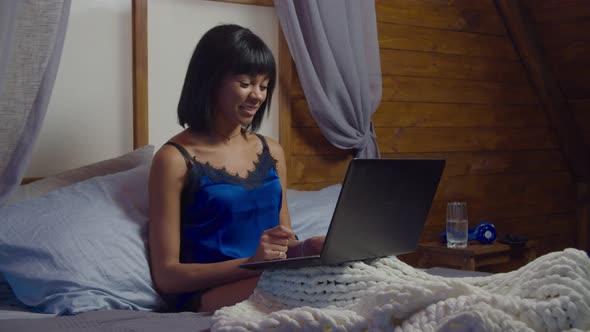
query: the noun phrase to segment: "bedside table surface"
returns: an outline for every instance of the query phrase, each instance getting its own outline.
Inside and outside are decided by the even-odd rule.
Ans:
[[[420,267],[425,268],[436,266],[445,266],[469,270],[476,270],[480,268],[495,266],[501,269],[502,265],[506,267],[525,263],[535,258],[534,242],[530,241],[522,246],[512,246],[502,243],[496,241],[490,244],[483,244],[476,241],[472,241],[464,248],[447,248],[446,243],[436,242],[419,243],[415,252],[420,255],[419,263]]]
[[[511,246],[503,243],[495,242],[488,244],[483,244],[476,241],[472,241],[464,248],[447,248],[446,243],[438,242],[432,242],[422,243],[418,244],[418,248],[423,250],[430,251],[439,251],[447,253],[461,254],[470,255],[482,255],[495,253],[506,252],[511,250]]]

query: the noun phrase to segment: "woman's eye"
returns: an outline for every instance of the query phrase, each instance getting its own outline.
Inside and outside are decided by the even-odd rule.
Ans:
[[[239,82],[241,87],[243,88],[247,88],[250,84],[247,82]]]
[[[260,87],[261,91],[266,91],[267,90],[267,86],[262,86]]]

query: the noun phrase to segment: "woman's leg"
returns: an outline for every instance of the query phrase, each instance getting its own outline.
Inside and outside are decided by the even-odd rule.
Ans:
[[[213,312],[221,307],[233,305],[247,299],[252,293],[258,283],[259,277],[253,277],[213,288],[205,292],[190,299],[186,306],[190,311],[209,312]]]

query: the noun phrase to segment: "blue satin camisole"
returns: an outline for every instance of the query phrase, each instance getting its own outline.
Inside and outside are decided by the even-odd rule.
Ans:
[[[279,216],[282,200],[282,189],[276,168],[276,161],[271,155],[265,138],[257,134],[262,143],[263,148],[254,164],[255,168],[249,172],[246,178],[228,173],[225,168],[219,169],[212,166],[208,163],[200,163],[181,146],[170,142],[166,143],[176,146],[185,158],[188,167],[187,178],[181,197],[181,251],[180,262],[185,263],[211,263],[252,256],[255,252],[261,235],[265,230],[279,225]]]

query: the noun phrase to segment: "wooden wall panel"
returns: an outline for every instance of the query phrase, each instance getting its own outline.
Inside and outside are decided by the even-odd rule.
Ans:
[[[590,15],[590,7],[587,0],[560,1],[550,6],[542,3],[545,1],[535,0],[524,1],[528,6],[531,11],[531,18],[538,24],[549,24],[567,22],[582,22],[587,20]]]
[[[571,100],[570,105],[573,111],[578,125],[584,137],[585,144],[590,147],[590,99],[582,99],[580,100]]]
[[[377,21],[382,22],[434,28],[444,30],[466,31],[497,35],[505,35],[506,31],[502,22],[486,1],[458,0],[445,2],[436,0],[424,1],[390,0],[376,0]]]
[[[590,75],[590,35],[584,32],[590,30],[590,16],[587,16],[585,21],[580,20],[559,22],[553,21],[537,24],[537,33],[539,34],[541,43],[550,61],[550,68],[556,77],[566,97],[571,99],[586,98],[590,95],[590,84],[587,79]],[[590,12],[590,1],[586,6]]]
[[[446,158],[447,162],[444,172],[445,177],[476,175],[507,174],[527,174],[552,172],[557,171],[566,171],[566,166],[559,150],[523,150],[516,153],[511,151],[445,152],[438,152],[422,153],[418,152],[402,153],[382,153],[382,158]],[[320,188],[327,183],[331,184],[340,183],[351,156],[345,154],[337,155],[305,155],[291,156],[289,178],[292,186],[304,185],[308,188]]]
[[[374,125],[378,127],[545,127],[549,126],[546,118],[537,116],[539,111],[537,105],[496,105],[453,103],[398,102],[383,101],[379,106],[373,117]],[[305,98],[293,99],[293,108],[291,116],[293,127],[317,127],[316,123],[309,110]],[[580,117],[584,113],[580,105]]]
[[[382,156],[386,158],[446,158],[447,165],[420,241],[436,241],[444,229],[446,202],[452,200],[467,200],[471,226],[483,220],[495,223],[500,234],[517,233],[537,241],[539,254],[576,245],[576,187],[572,182],[551,124],[539,107],[539,101],[529,82],[519,57],[515,50],[492,0],[473,1],[461,0],[446,2],[435,0],[376,0],[377,17],[383,80],[383,99],[377,111],[372,118]],[[288,156],[289,186],[294,189],[315,190],[341,181],[353,151],[339,150],[326,141],[310,112],[294,68],[290,84],[289,143],[285,148]],[[590,98],[576,100],[574,107],[577,118],[590,131]],[[560,8],[554,1],[542,0],[544,8]],[[576,60],[581,52],[569,52]]]
[[[506,85],[494,82],[460,80],[399,76],[383,76],[383,101],[411,101],[424,102],[457,103],[496,104],[534,104],[537,100],[528,84],[514,84],[509,89]]]
[[[580,0],[547,1],[543,0],[525,0],[527,11],[535,23],[534,27],[549,61],[549,68],[557,79],[565,96],[569,99],[582,99],[590,97],[590,83],[587,78],[590,74],[590,35],[585,32],[590,30],[590,1]]]
[[[446,79],[422,77],[394,76],[383,76],[383,88],[382,101],[407,101],[422,102],[455,103],[496,104],[517,105],[537,103],[537,98],[528,84],[516,84],[508,85],[496,82],[476,81]],[[297,78],[292,90],[292,97],[296,99],[304,97],[303,91]]]
[[[517,60],[509,60],[499,59],[494,61],[494,66],[490,66],[490,58],[472,57],[468,58],[461,55],[451,54],[431,53],[403,50],[385,49],[380,52],[382,67],[382,74],[387,76],[391,75],[421,77],[430,77],[473,80],[484,81],[517,82],[522,83],[526,82],[526,77],[522,65]]]
[[[444,30],[420,27],[411,25],[404,25],[378,22],[379,46],[384,49],[393,49],[440,53],[443,54],[453,54],[517,60],[518,56],[512,47],[510,40],[503,36],[487,35],[460,31]]]
[[[578,63],[569,64],[567,71],[562,70],[565,66],[556,59],[565,59],[564,55],[569,55],[573,49],[578,56],[577,49],[587,49],[589,39],[583,35],[578,35],[578,31],[585,31],[589,26],[586,21],[568,22],[552,22],[548,25],[532,20],[530,12],[521,0],[494,0],[496,5],[504,20],[513,42],[521,57],[529,78],[540,100],[546,114],[554,126],[558,135],[561,149],[572,173],[577,186],[580,190],[577,199],[577,247],[590,251],[589,239],[590,235],[590,216],[585,198],[586,188],[590,180],[590,152],[576,123],[576,116],[572,111],[568,101],[577,98],[585,98],[590,92],[589,86],[585,83],[584,74],[588,72],[587,67],[579,66],[579,70],[574,69],[582,64],[579,57],[573,57]],[[549,58],[545,55],[550,53],[555,56]]]
[[[379,148],[382,153],[407,152],[435,152],[480,151],[550,149],[556,149],[557,145],[553,136],[545,128],[482,128],[468,127],[459,129],[455,128],[433,128],[405,127],[390,128],[376,127]],[[333,147],[323,137],[319,128],[299,128],[292,134],[290,147],[292,155],[340,155],[346,152]]]
[[[536,10],[553,11],[557,11],[564,8],[573,7],[581,7],[588,3],[587,0],[526,0],[525,3]]]
[[[547,120],[543,117],[538,117],[538,109],[536,105],[495,105],[455,103],[430,103],[408,102],[382,102],[373,118],[377,126],[388,127],[548,127]]]

